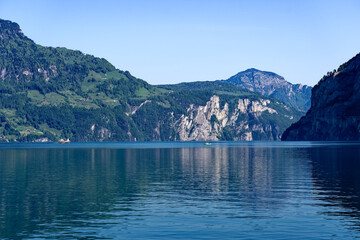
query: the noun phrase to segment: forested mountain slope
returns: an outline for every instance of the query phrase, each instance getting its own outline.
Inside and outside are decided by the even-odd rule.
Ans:
[[[202,86],[189,89],[164,86],[153,86],[144,81],[133,76],[129,72],[119,70],[107,61],[81,52],[62,48],[45,47],[38,45],[24,35],[18,24],[4,20],[0,21],[0,141],[56,141],[60,138],[69,138],[73,141],[161,141],[190,140],[278,140],[284,130],[301,116],[300,112],[276,99],[265,97],[257,93],[235,87],[225,83],[194,83]]]

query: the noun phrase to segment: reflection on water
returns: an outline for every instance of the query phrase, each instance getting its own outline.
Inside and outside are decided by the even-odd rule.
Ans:
[[[359,237],[360,181],[357,171],[360,166],[360,146],[336,146],[292,147],[264,147],[253,143],[247,147],[226,147],[182,148],[146,148],[142,149],[88,148],[0,149],[0,238],[16,239],[29,238],[167,238],[278,238],[289,239],[350,238]]]
[[[317,198],[325,201],[320,204],[327,207],[323,211],[330,215],[340,215],[345,217],[348,216],[353,218],[350,224],[354,224],[359,231],[360,223],[360,176],[359,172],[360,166],[360,148],[353,147],[351,148],[335,148],[327,149],[327,155],[323,154],[324,150],[318,149],[313,150],[312,160],[313,170],[312,172],[315,186],[322,190]],[[329,206],[333,207],[330,210]],[[335,208],[341,208],[340,210]]]

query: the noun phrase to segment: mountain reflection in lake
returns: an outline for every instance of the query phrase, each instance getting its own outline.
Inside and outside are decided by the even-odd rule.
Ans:
[[[200,146],[182,148],[172,147],[162,148],[162,143],[152,143],[151,147],[139,149],[133,148],[106,148],[106,144],[99,144],[95,147],[59,148],[0,148],[0,239],[43,238],[86,238],[181,238],[246,238],[301,239],[338,238],[342,239],[360,237],[359,215],[360,205],[360,180],[357,170],[360,166],[360,144],[311,144],[303,146],[280,143],[263,144],[259,143],[223,144],[218,146],[204,147]]]

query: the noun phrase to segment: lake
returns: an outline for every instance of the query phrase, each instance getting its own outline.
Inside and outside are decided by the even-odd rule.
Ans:
[[[159,143],[73,143],[65,145],[55,144],[0,144],[0,239],[224,239],[351,239],[360,238],[360,142],[218,142],[208,146],[200,142]]]

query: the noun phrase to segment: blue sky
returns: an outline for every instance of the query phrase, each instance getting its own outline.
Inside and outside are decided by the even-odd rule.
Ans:
[[[24,33],[38,44],[55,47],[59,46],[80,50],[85,53],[105,58],[121,70],[128,70],[135,76],[143,79],[152,84],[175,83],[187,81],[195,81],[225,79],[239,72],[253,67],[262,70],[275,72],[285,77],[289,82],[313,85],[325,74],[360,52],[360,0],[326,1],[317,0],[309,1],[275,1],[205,0],[153,1],[71,0],[0,0],[0,18],[15,21],[20,25]]]

